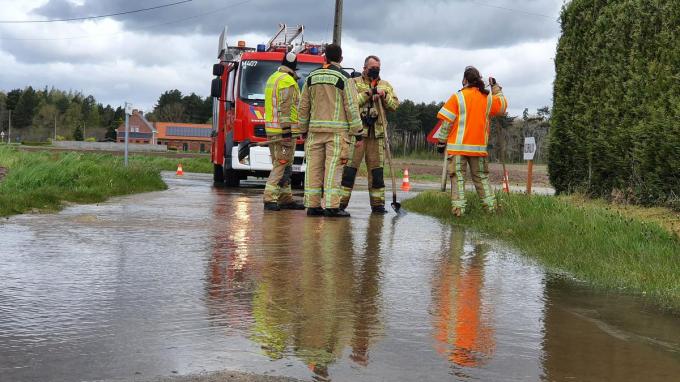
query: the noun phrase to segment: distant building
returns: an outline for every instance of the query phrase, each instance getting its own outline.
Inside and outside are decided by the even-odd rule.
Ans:
[[[168,146],[168,148],[173,147],[180,151],[189,151],[210,152],[212,125],[208,124],[195,124],[185,123],[163,122],[156,122],[154,125],[156,130],[157,144],[163,144]]]
[[[165,145],[178,151],[210,152],[212,126],[209,124],[200,124],[165,122],[149,122],[144,117],[142,112],[138,110],[133,110],[129,120],[129,143],[150,144]],[[117,130],[117,142],[124,143],[125,139],[125,127],[124,123]]]
[[[135,108],[129,118],[128,143],[151,144],[155,144],[155,130],[152,124],[144,118],[143,113]],[[125,125],[123,122],[117,130],[117,142],[124,143],[125,139]]]

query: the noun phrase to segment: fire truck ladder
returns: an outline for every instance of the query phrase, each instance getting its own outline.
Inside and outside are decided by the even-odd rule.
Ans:
[[[285,24],[279,24],[279,29],[277,33],[271,38],[267,44],[266,48],[268,51],[274,49],[284,47],[291,51],[294,45],[300,46],[304,45],[304,25],[298,25],[294,27],[289,27]],[[296,39],[299,39],[300,42],[294,43]]]

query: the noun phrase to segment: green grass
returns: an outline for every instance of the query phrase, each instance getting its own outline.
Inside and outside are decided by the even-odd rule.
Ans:
[[[162,171],[176,171],[178,164],[181,163],[184,172],[205,173],[213,174],[213,165],[209,157],[174,158],[161,156],[141,155],[133,155],[135,156],[130,156],[129,163],[137,165],[149,166]]]
[[[402,203],[405,209],[434,216],[456,225],[463,225],[493,235],[510,243],[527,255],[536,258],[548,268],[566,272],[597,287],[620,290],[637,295],[643,295],[653,302],[680,313],[680,237],[656,223],[630,216],[598,203],[575,203],[569,198],[542,196],[528,196],[520,194],[500,195],[500,211],[493,215],[484,212],[476,195],[469,195],[467,215],[458,219],[452,216],[448,194],[437,192],[425,192]]]
[[[101,202],[112,196],[160,190],[167,188],[159,175],[163,165],[154,161],[135,157],[128,168],[122,166],[123,157],[106,154],[89,154],[69,152],[26,152],[5,146],[0,146],[0,166],[10,169],[7,175],[0,183],[0,216],[7,216],[35,210],[48,211],[58,211],[65,202],[88,203]]]

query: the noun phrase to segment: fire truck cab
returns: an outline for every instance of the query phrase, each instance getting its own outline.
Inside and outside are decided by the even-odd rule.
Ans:
[[[240,161],[238,155],[239,145],[247,145],[266,141],[264,108],[265,86],[268,79],[279,67],[285,53],[292,51],[296,53],[298,58],[298,70],[300,90],[310,72],[324,64],[323,45],[304,42],[304,26],[289,27],[282,24],[274,37],[266,44],[260,44],[255,48],[246,47],[245,41],[239,41],[236,46],[229,46],[227,42],[227,26],[220,36],[218,51],[219,62],[213,66],[213,79],[211,89],[213,100],[213,125],[211,151],[211,156],[214,167],[214,182],[236,188],[247,176],[267,177],[272,168],[269,148],[251,145],[249,155]],[[306,166],[304,160],[303,141],[298,137],[293,166],[292,186],[297,187],[302,185]]]

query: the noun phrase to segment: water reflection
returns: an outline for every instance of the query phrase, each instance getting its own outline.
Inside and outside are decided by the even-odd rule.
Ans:
[[[365,250],[362,258],[360,257],[362,264],[356,278],[356,292],[354,306],[354,324],[351,344],[352,350],[350,359],[357,364],[366,367],[369,361],[369,349],[372,343],[379,337],[381,329],[380,324],[380,301],[381,274],[380,270],[381,258],[381,245],[384,217],[370,215],[366,231]]]
[[[450,250],[442,252],[442,257],[432,283],[433,293],[433,323],[436,342],[435,347],[438,353],[446,357],[456,367],[477,367],[484,364],[492,357],[495,347],[494,332],[489,315],[484,313],[482,295],[484,276],[484,261],[488,246],[477,242],[469,252],[465,250],[465,229],[457,226],[451,229]]]

